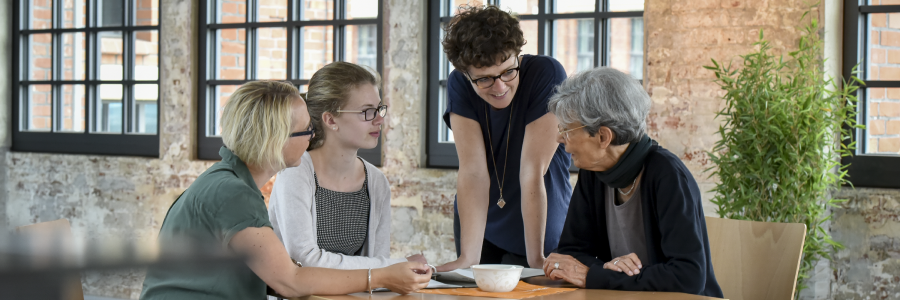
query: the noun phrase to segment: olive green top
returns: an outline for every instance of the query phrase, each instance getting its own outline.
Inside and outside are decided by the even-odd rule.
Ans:
[[[184,248],[185,244],[208,245],[220,250],[227,249],[231,238],[241,230],[251,227],[271,227],[264,199],[245,164],[227,148],[222,147],[219,152],[223,159],[204,172],[196,180],[176,201],[169,210],[162,225],[159,235],[160,253]],[[188,268],[184,267],[173,268],[149,267],[143,284],[142,299],[266,299],[266,284],[243,263],[236,267],[234,265],[217,267]]]

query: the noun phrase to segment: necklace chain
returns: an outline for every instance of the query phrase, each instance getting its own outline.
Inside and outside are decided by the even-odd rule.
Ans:
[[[513,103],[510,104],[510,116],[508,121],[507,132],[506,150],[506,154],[504,158],[504,164],[503,177],[502,182],[497,167],[492,145],[488,145],[491,152],[491,156],[494,168],[500,194],[500,198],[498,200],[497,205],[502,209],[505,204],[505,201],[503,195],[503,185],[505,184],[505,180],[506,168],[508,160],[509,140],[511,133],[511,124],[513,109]],[[485,102],[485,116],[488,123],[488,127],[489,143],[493,143],[491,135],[492,127],[491,127],[487,108],[487,104]]]
[[[636,180],[638,176],[636,176],[632,183],[631,187],[628,192],[622,192],[621,188],[617,188],[618,191],[621,195],[626,196],[630,195],[633,191],[635,187]]]

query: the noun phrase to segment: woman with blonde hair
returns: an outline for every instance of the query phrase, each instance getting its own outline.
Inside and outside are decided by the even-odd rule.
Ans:
[[[391,223],[390,186],[384,174],[374,166],[357,156],[359,148],[370,149],[377,146],[387,109],[379,97],[380,78],[377,74],[358,65],[344,62],[336,62],[325,66],[312,76],[306,98],[315,132],[299,167],[286,169],[277,176],[270,199],[269,216],[276,234],[283,242],[291,257],[306,266],[346,269],[377,268],[408,261],[426,262],[420,254],[406,258],[390,258],[390,227]]]
[[[227,103],[221,120],[222,136],[225,145],[219,152],[223,159],[201,174],[170,208],[160,229],[159,241],[162,252],[181,247],[184,240],[230,251],[246,258],[246,263],[239,266],[220,266],[202,269],[170,268],[149,268],[144,282],[141,299],[265,299],[267,285],[283,296],[294,297],[315,294],[344,294],[386,287],[398,293],[405,294],[425,287],[429,281],[429,268],[420,263],[399,264],[380,269],[336,270],[298,266],[293,263],[273,231],[260,189],[271,177],[284,168],[298,166],[311,138],[315,137],[315,129],[297,89],[289,83],[269,81],[247,83],[238,88]]]

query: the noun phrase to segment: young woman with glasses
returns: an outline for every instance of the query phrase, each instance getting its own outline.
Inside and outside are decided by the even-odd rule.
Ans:
[[[572,189],[569,183],[570,156],[564,151],[564,146],[556,141],[558,121],[547,109],[548,101],[554,90],[567,76],[563,67],[552,57],[520,54],[525,41],[519,22],[515,17],[494,6],[462,8],[444,29],[446,34],[442,44],[449,60],[455,68],[448,78],[449,101],[442,119],[452,130],[459,159],[459,167],[454,227],[458,259],[439,267],[436,271],[446,271],[478,264],[502,263],[541,268],[546,255],[556,248],[565,218]]]
[[[426,262],[423,256],[417,255],[404,259],[390,259],[391,196],[389,184],[383,172],[356,155],[360,148],[370,149],[377,146],[387,109],[379,97],[380,77],[375,73],[353,63],[335,62],[320,69],[311,78],[306,98],[315,132],[299,167],[286,169],[277,176],[270,199],[269,215],[277,235],[283,242],[292,258],[306,266],[346,269],[358,269],[377,268],[408,261]]]
[[[229,251],[247,259],[245,264],[202,265],[202,268],[169,264],[151,267],[147,272],[140,299],[260,299],[265,297],[267,284],[278,294],[288,297],[297,297],[314,294],[344,294],[384,287],[405,294],[425,287],[430,279],[430,268],[420,263],[397,264],[389,267],[355,270],[335,270],[305,266],[301,268],[293,263],[273,230],[260,189],[278,171],[309,162],[309,156],[302,155],[312,139],[318,136],[307,109],[296,88],[290,83],[271,81],[257,81],[244,84],[231,95],[221,118],[222,138],[225,146],[219,150],[222,159],[200,175],[174,203],[165,216],[159,234],[159,246],[162,258],[194,245],[198,250]]]

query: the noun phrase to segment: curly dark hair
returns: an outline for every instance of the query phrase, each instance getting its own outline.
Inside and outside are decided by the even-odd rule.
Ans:
[[[495,6],[461,6],[457,15],[448,23],[442,27],[446,32],[442,44],[449,60],[457,70],[466,70],[471,66],[477,68],[493,66],[500,62],[507,60],[511,55],[518,55],[526,42],[517,18]]]

